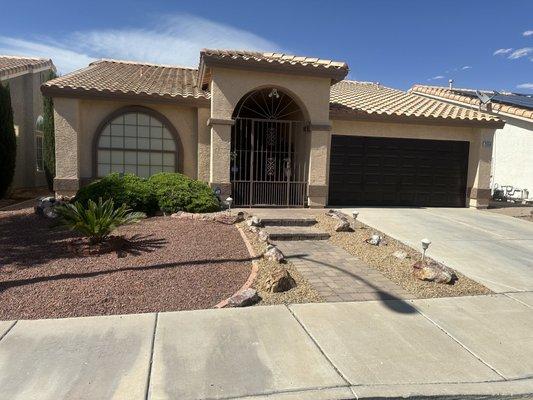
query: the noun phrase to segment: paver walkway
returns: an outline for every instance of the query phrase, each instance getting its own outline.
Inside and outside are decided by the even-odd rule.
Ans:
[[[275,243],[286,257],[312,285],[326,301],[357,301],[405,299],[413,296],[391,281],[375,269],[368,266],[358,258],[348,253],[344,250],[323,240],[306,240],[304,241],[280,241]]]
[[[403,299],[412,298],[412,295],[390,280],[377,270],[367,265],[361,260],[327,241],[329,234],[322,232],[323,236],[313,223],[315,213],[324,213],[324,210],[300,209],[259,209],[248,210],[248,212],[269,223],[264,229],[270,234],[271,241],[283,252],[286,257],[318,292],[327,302],[354,301],[385,300]],[[283,235],[274,235],[282,230],[293,237],[286,239]],[[307,236],[314,236],[314,239],[308,240]],[[290,222],[291,226],[285,226],[286,222]],[[276,241],[277,236],[281,238]]]
[[[432,299],[308,304],[285,306],[259,306],[242,309],[207,310],[80,318],[0,322],[0,400],[198,400],[202,399],[277,400],[396,398],[407,396],[439,396],[443,398],[463,398],[467,395],[489,398],[516,395],[526,399],[533,391],[533,292],[503,295]]]

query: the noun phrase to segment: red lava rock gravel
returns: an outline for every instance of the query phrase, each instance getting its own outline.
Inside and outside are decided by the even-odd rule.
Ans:
[[[131,245],[120,251],[94,256],[78,256],[67,247],[75,234],[64,230],[52,229],[50,221],[33,214],[32,208],[15,211],[0,211],[0,320],[48,318],[150,312],[209,308],[236,292],[248,278],[251,266],[250,256],[236,227],[215,222],[161,217],[149,218],[138,224],[122,227],[114,234],[123,235],[131,241]]]

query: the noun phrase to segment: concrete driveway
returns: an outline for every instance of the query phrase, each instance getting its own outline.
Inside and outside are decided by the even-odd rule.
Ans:
[[[503,215],[472,209],[442,208],[401,208],[359,207],[359,220],[415,248],[420,249],[420,240],[426,237],[433,241],[427,254],[436,260],[444,263],[497,292],[533,291],[533,223]],[[341,210],[350,214],[355,208],[343,208]]]

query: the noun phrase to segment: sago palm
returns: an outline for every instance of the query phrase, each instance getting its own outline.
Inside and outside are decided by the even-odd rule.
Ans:
[[[59,224],[67,227],[71,230],[76,231],[89,238],[91,244],[100,243],[105,240],[118,226],[136,223],[147,216],[141,212],[132,212],[125,204],[115,209],[113,200],[111,199],[104,201],[100,198],[97,203],[89,199],[86,209],[80,202],[58,206],[55,210],[59,218]]]

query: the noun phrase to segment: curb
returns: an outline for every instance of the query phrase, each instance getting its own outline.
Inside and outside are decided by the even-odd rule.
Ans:
[[[259,265],[257,258],[258,258],[257,254],[250,243],[243,230],[239,226],[235,225],[239,232],[243,240],[252,259],[252,266],[250,274],[246,282],[242,285],[240,289],[231,296],[221,301],[212,308],[218,309],[223,308],[227,306],[230,298],[238,294],[251,287],[258,273]]]

